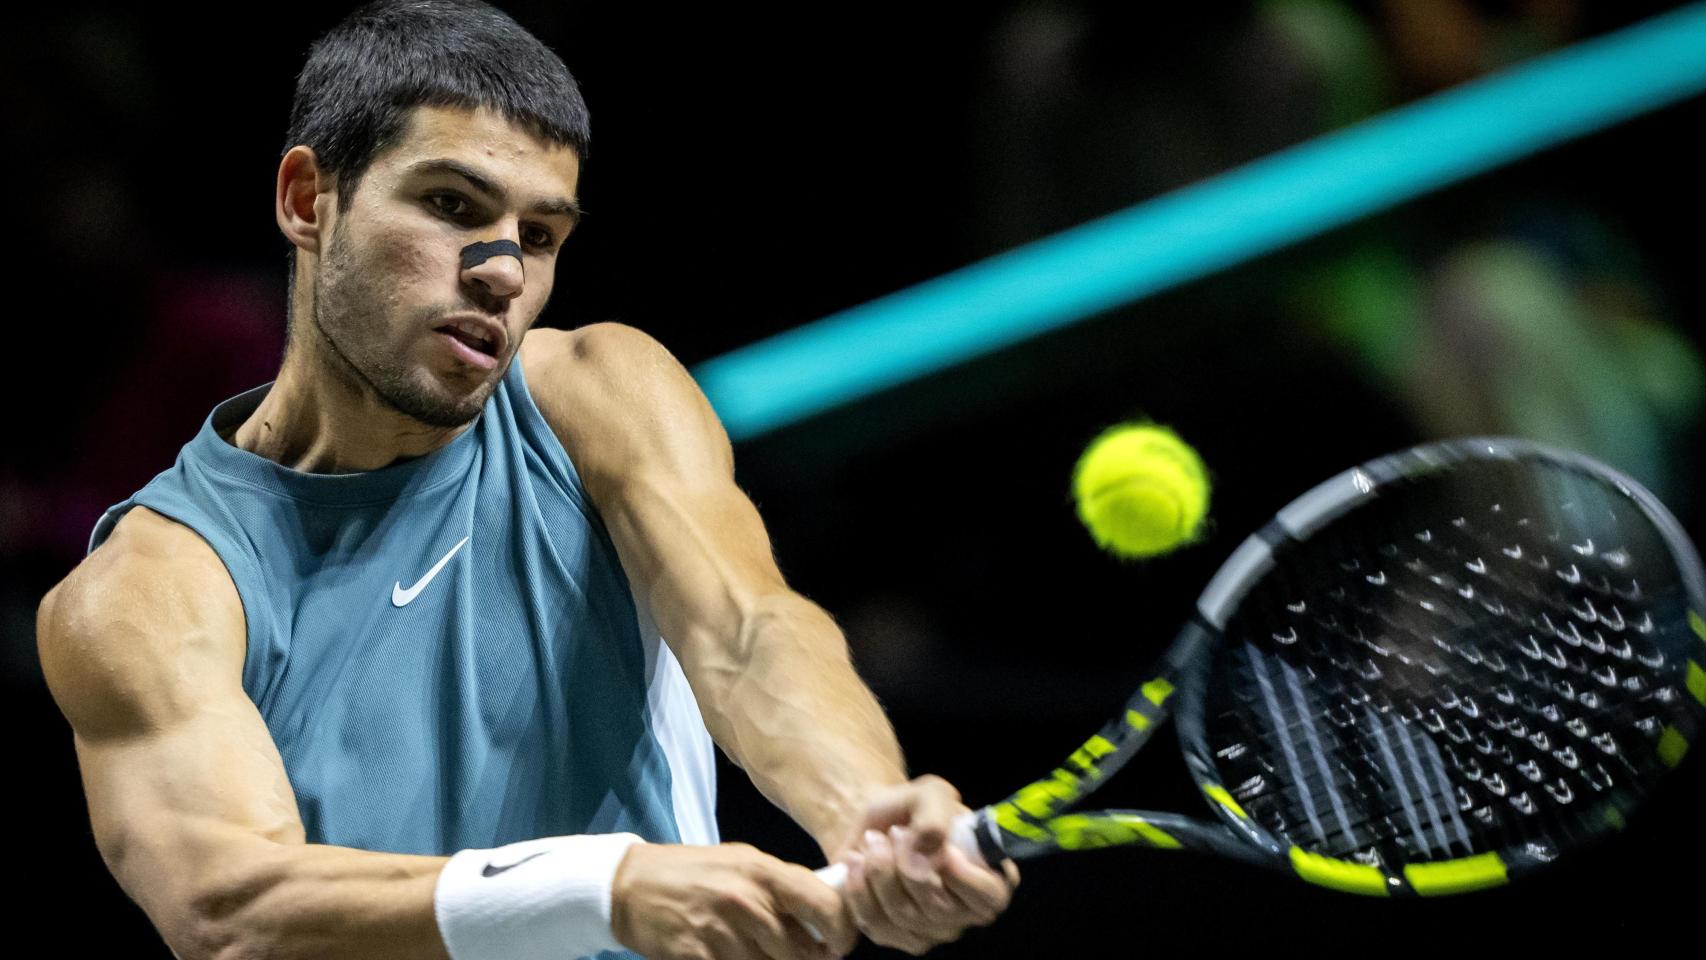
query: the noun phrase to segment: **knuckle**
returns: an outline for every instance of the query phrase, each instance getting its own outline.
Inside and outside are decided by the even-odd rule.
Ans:
[[[783,861],[775,872],[773,887],[783,888],[804,900],[821,905],[832,902],[838,899],[833,889],[818,881],[814,873],[805,867]]]
[[[769,885],[775,872],[775,862],[766,854],[748,846],[737,866],[738,875],[748,881],[762,885]]]
[[[732,890],[724,893],[720,899],[719,904],[720,912],[725,916],[735,918],[744,918],[754,916],[760,912],[760,908],[756,898],[742,891]]]
[[[732,907],[721,910],[716,910],[696,919],[690,928],[692,937],[701,948],[717,955],[720,947],[736,938],[735,931],[743,927],[742,918]]]
[[[721,921],[713,915],[700,915],[689,920],[688,927],[691,937],[691,942],[696,945],[715,935],[721,925]]]
[[[918,778],[918,782],[924,786],[944,792],[956,800],[961,796],[955,787],[943,778],[934,774],[926,774]]]

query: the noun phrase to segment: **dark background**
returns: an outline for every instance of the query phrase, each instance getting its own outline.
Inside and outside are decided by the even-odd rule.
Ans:
[[[1700,539],[1702,285],[1693,228],[1704,195],[1690,142],[1706,115],[1699,97],[1452,188],[1325,237],[739,447],[738,477],[764,514],[789,581],[836,615],[918,771],[942,773],[980,804],[1045,771],[1116,707],[1236,542],[1302,489],[1354,462],[1433,437],[1476,431],[1525,434],[1595,452],[1654,486]],[[504,8],[564,56],[592,107],[594,144],[582,180],[587,219],[563,252],[547,326],[621,320],[649,331],[689,364],[1237,165],[1323,130],[1677,5],[1424,0],[1208,6],[1018,2],[905,4],[884,1],[774,10],[511,2]],[[59,5],[12,22],[4,44],[7,208],[17,251],[0,499],[0,719],[22,753],[4,797],[30,880],[12,895],[17,918],[76,913],[68,945],[168,955],[104,869],[92,843],[68,730],[41,681],[33,646],[34,604],[78,559],[94,517],[163,470],[216,402],[272,377],[282,343],[286,247],[272,219],[272,188],[294,77],[312,40],[350,6],[309,2],[265,12]],[[1694,818],[1703,765],[1696,759],[1619,841],[1518,887],[1444,902],[1371,903],[1197,857],[1118,851],[1032,864],[1008,917],[937,954],[1002,958],[1184,948],[1558,950],[1606,934],[1632,946],[1689,923],[1701,889],[1689,870],[1706,852]],[[1137,415],[1172,424],[1203,453],[1217,484],[1209,536],[1199,546],[1138,567],[1099,555],[1076,524],[1066,486],[1073,458],[1102,426]],[[725,764],[721,806],[725,835],[816,866],[814,846]],[[1107,804],[1199,809],[1178,760],[1162,741],[1108,791]]]

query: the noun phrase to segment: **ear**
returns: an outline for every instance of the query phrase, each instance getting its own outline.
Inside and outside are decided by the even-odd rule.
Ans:
[[[297,249],[317,254],[321,252],[321,240],[329,226],[323,215],[334,209],[336,195],[332,177],[320,168],[312,148],[301,144],[291,148],[280,161],[275,194],[275,215],[282,233]]]

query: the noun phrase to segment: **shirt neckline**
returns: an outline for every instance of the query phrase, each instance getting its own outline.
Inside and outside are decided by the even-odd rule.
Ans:
[[[451,479],[465,474],[472,460],[486,411],[450,442],[429,453],[372,471],[332,474],[298,471],[241,448],[221,436],[234,430],[253,413],[275,385],[276,380],[251,389],[216,405],[199,430],[194,446],[212,469],[236,480],[298,500],[324,504],[349,506],[382,502],[423,493]],[[504,379],[514,374],[515,363]]]

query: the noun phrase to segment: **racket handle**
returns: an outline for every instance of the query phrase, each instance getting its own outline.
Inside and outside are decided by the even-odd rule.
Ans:
[[[950,824],[948,842],[963,852],[973,863],[986,864],[975,835],[977,812],[966,812],[956,817]],[[847,867],[841,863],[834,863],[814,871],[815,875],[826,884],[839,891],[844,887],[847,876]]]

